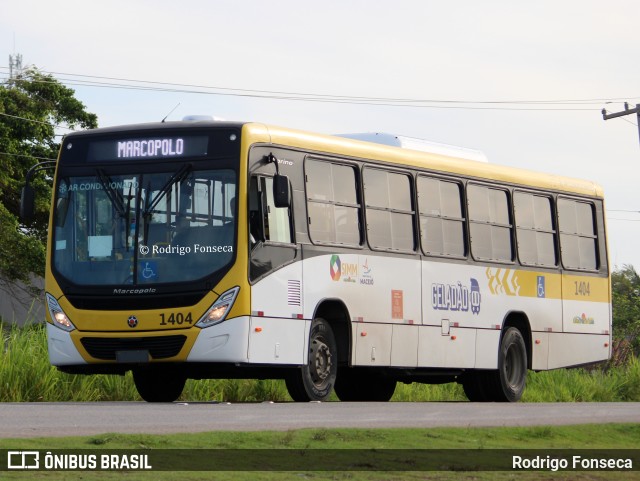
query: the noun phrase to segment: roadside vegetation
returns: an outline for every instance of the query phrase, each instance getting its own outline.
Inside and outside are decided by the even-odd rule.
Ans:
[[[15,326],[2,329],[0,337],[0,402],[113,401],[127,401],[140,400],[130,374],[125,376],[107,375],[82,376],[65,374],[50,366],[47,352],[46,331],[41,324],[20,328]],[[563,369],[538,373],[529,372],[527,386],[522,401],[527,402],[595,402],[640,401],[640,361],[630,353],[623,359],[591,369]],[[183,392],[181,401],[255,402],[270,401],[291,401],[283,381],[273,380],[189,380]],[[405,384],[399,383],[392,401],[462,401],[466,399],[461,387],[455,383],[439,385]]]

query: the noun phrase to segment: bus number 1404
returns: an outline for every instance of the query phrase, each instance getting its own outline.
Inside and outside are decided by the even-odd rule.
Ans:
[[[173,325],[192,324],[193,320],[192,319],[192,315],[189,311],[186,316],[182,313],[172,313],[167,317],[166,313],[161,313],[160,316],[161,319],[160,326]]]
[[[578,296],[590,296],[590,286],[589,282],[580,281],[576,281],[574,282],[575,286],[575,295]]]

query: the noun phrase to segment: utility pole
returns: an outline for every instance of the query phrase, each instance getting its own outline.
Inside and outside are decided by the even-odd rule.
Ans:
[[[20,53],[15,55],[9,55],[10,80],[14,80],[17,77],[22,73],[22,56]]]
[[[614,113],[608,114],[604,108],[602,110],[603,119],[606,121],[607,120],[633,114],[637,114],[637,119],[639,131],[640,136],[640,104],[636,104],[635,108],[629,110],[629,106],[627,102],[624,103],[625,110],[621,112]]]

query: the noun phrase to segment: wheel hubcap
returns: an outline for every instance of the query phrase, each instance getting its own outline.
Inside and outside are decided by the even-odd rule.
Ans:
[[[323,382],[331,375],[332,361],[332,355],[329,348],[325,343],[318,339],[313,341],[311,349],[310,363],[311,373],[314,383],[318,384]]]

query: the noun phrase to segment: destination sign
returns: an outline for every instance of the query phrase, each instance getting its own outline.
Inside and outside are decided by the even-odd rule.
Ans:
[[[173,136],[171,137],[157,137],[133,139],[118,139],[106,141],[96,141],[89,144],[87,155],[87,160],[91,162],[119,160],[150,160],[154,159],[190,157],[202,157],[207,155],[209,136]]]

